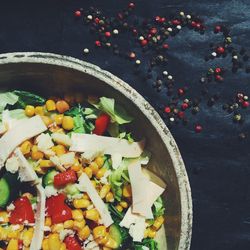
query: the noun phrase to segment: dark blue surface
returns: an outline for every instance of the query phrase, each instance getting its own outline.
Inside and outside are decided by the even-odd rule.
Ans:
[[[223,111],[220,106],[239,91],[247,91],[250,96],[250,75],[242,72],[235,75],[228,73],[224,82],[211,87],[212,92],[221,94],[221,98],[215,106],[208,108],[205,103],[201,105],[201,112],[196,116],[189,115],[191,122],[186,128],[179,124],[171,129],[183,156],[190,179],[193,197],[194,213],[194,221],[192,245],[192,249],[203,250],[217,249],[219,250],[250,249],[250,139],[240,142],[237,137],[238,133],[242,131],[250,133],[250,126],[249,111],[245,112],[248,116],[244,125],[240,126],[232,123],[232,116]],[[69,55],[94,63],[118,76],[129,83],[148,99],[153,106],[166,103],[167,98],[164,93],[160,94],[155,93],[150,82],[146,82],[139,76],[134,76],[132,64],[124,59],[113,56],[107,51],[94,49],[93,42],[94,37],[88,32],[88,28],[74,18],[72,12],[80,7],[87,9],[92,5],[99,8],[108,16],[113,15],[127,5],[127,1],[72,1],[68,0],[40,1],[22,1],[1,1],[0,8],[0,53],[19,51],[35,51],[50,52]],[[162,0],[146,1],[136,1],[137,6],[136,13],[142,18],[151,17],[157,15],[167,15],[183,11],[187,13],[194,13],[203,18],[208,29],[204,36],[189,30],[181,31],[179,35],[169,42],[171,48],[167,70],[176,76],[177,85],[186,84],[190,86],[189,96],[196,96],[200,87],[199,79],[202,73],[206,71],[210,64],[204,62],[204,56],[210,53],[209,42],[219,39],[219,35],[213,35],[212,26],[218,22],[226,24],[232,29],[232,37],[237,46],[245,46],[250,51],[250,0],[228,1],[183,1],[179,0],[166,1]],[[200,134],[194,134],[192,125],[197,121],[204,126],[204,131]],[[218,59],[210,65],[228,65],[227,59]],[[83,50],[87,46],[91,51],[87,58],[83,56]],[[128,40],[124,38],[124,46]],[[135,50],[139,53],[140,49],[136,48]]]

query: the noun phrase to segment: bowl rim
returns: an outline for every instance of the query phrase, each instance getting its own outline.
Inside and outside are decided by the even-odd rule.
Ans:
[[[0,54],[0,65],[8,64],[27,63],[32,63],[54,65],[70,68],[88,74],[101,80],[115,89],[133,102],[145,115],[157,131],[170,154],[176,174],[180,191],[181,211],[181,226],[180,239],[178,249],[181,250],[186,250],[190,249],[192,233],[192,224],[193,218],[192,203],[191,190],[187,174],[183,160],[177,145],[172,135],[160,116],[148,102],[134,89],[130,85],[106,70],[102,70],[100,67],[82,60],[69,56],[51,53],[37,52],[14,52],[8,53]]]

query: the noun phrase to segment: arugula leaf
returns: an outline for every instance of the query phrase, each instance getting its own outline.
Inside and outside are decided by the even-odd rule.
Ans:
[[[38,95],[25,91],[14,90],[13,93],[14,94],[17,96],[18,96],[17,106],[23,108],[25,108],[26,105],[44,105],[44,104],[46,100],[42,97]]]
[[[154,217],[158,217],[164,215],[165,211],[165,209],[162,198],[160,197],[154,202],[153,207],[153,213]]]
[[[132,117],[128,115],[124,109],[120,106],[116,104],[114,99],[105,97],[101,97],[100,100],[100,102],[96,104],[97,103],[91,103],[93,106],[102,111],[108,114],[111,118],[113,122],[117,122],[119,124],[123,124],[130,123],[133,119]]]
[[[6,92],[4,93],[0,93],[0,113],[4,110],[7,105],[12,105],[16,104],[18,100],[18,96],[15,94],[11,92]]]
[[[109,210],[113,219],[120,222],[123,218],[124,216],[124,214],[123,213],[118,211],[115,207],[114,205],[110,204],[109,203],[108,208]]]
[[[155,240],[151,239],[144,239],[141,243],[137,242],[134,242],[133,246],[135,250],[143,250],[143,246],[147,247],[151,250],[159,250],[158,244]]]

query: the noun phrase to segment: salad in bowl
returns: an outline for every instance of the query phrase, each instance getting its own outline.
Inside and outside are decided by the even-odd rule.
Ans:
[[[72,97],[61,98],[51,97],[47,99],[30,92],[18,90],[9,92],[0,93],[0,250],[11,250],[73,250],[90,249],[101,250],[120,249],[155,250],[160,249],[155,238],[158,231],[163,227],[165,210],[161,196],[165,190],[166,186],[164,182],[147,169],[151,155],[145,148],[146,142],[145,138],[137,138],[129,131],[128,124],[134,119],[128,115],[125,109],[117,104],[113,98],[89,96],[85,101]]]

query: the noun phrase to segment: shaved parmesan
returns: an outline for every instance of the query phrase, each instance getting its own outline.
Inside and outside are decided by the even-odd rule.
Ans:
[[[164,192],[164,188],[163,188],[152,182],[143,174],[140,161],[136,160],[131,162],[128,167],[128,170],[131,183],[132,191],[133,202],[132,203],[132,211],[145,217],[148,219],[152,219],[153,217],[152,208],[153,204],[158,197]],[[147,194],[146,196],[144,195]]]
[[[35,216],[35,224],[33,237],[31,242],[30,249],[35,250],[40,250],[42,245],[42,242],[44,234],[45,213],[45,199],[44,188],[40,185],[42,184],[38,184],[37,187],[37,191],[38,199],[37,208]]]
[[[19,167],[19,163],[17,157],[13,156],[12,156],[8,159],[7,160],[5,166],[5,167],[8,172],[15,173],[17,172]]]
[[[98,156],[103,154],[102,152],[98,151],[94,150],[96,151],[85,151],[82,155],[81,153],[81,157],[84,163],[91,163],[91,161],[93,161],[97,156],[98,158]]]
[[[97,191],[90,180],[88,176],[84,173],[80,176],[79,181],[79,183],[78,187],[80,191],[85,192],[87,193],[100,215],[104,225],[107,227],[114,223],[113,222],[112,218],[109,212],[107,207],[99,195]]]
[[[43,152],[49,149],[54,146],[54,143],[53,143],[51,138],[49,134],[45,134],[43,133],[39,135],[36,139],[37,144],[38,148],[38,150],[42,151]]]
[[[122,162],[122,158],[121,154],[113,154],[111,157],[112,164],[112,168],[115,169],[116,169],[120,166]]]
[[[52,156],[51,158],[50,156],[50,160],[54,165],[55,163],[56,168],[60,170],[62,172],[66,170],[62,165],[62,164],[59,157],[57,156]]]
[[[20,120],[16,126],[10,130],[8,131],[1,137],[0,142],[0,149],[1,147],[0,156],[0,168],[3,167],[5,162],[14,149],[24,141],[29,139],[47,130],[47,128],[44,123],[40,116],[34,116],[33,118]]]
[[[144,218],[143,216],[136,214],[132,213],[132,211],[131,206],[127,211],[123,219],[120,223],[119,225],[122,227],[125,227],[129,229],[129,233],[133,239],[133,241],[136,241],[141,242],[144,237],[144,232],[146,228],[145,216]]]
[[[65,154],[64,154],[60,156],[59,155],[59,160],[61,164],[62,165],[66,168],[67,168],[73,165],[75,161],[75,154],[74,152],[70,152]]]
[[[79,134],[73,133],[71,138],[73,143],[71,147],[70,146],[70,151],[80,152],[93,151],[99,151],[103,152],[103,154],[113,155],[115,154],[119,154],[123,157],[132,158],[139,157],[143,151],[144,146],[144,142],[135,142],[131,143],[128,141],[124,139],[114,138],[112,137],[100,136],[92,134]]]
[[[38,181],[38,177],[35,172],[31,164],[29,164],[29,163],[23,155],[19,147],[14,151],[13,155],[17,158],[19,165],[19,177],[22,183],[23,182],[28,182],[33,181],[31,182],[36,182]]]
[[[70,137],[68,135],[60,133],[53,133],[51,136],[53,140],[54,141],[58,144],[61,144],[68,147],[72,145],[72,141]]]

